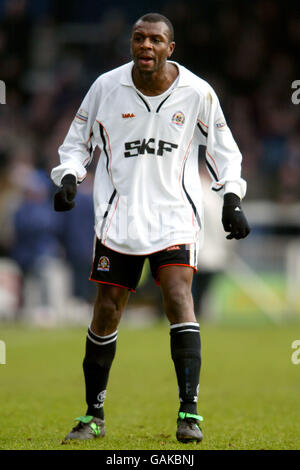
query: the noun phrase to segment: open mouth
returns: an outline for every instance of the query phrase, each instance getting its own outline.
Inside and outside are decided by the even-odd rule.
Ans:
[[[151,64],[153,62],[153,58],[149,57],[139,57],[139,59],[138,59],[140,63],[144,65],[149,64]]]

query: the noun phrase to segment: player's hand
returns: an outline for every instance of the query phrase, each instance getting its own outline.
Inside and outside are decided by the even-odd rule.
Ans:
[[[75,176],[71,174],[66,174],[68,175],[64,176],[61,182],[62,186],[54,195],[54,207],[55,211],[68,211],[72,209],[75,205],[74,199],[76,195],[77,191],[77,185]]]
[[[245,238],[250,232],[250,228],[241,207],[241,202],[239,197],[233,193],[227,193],[224,197],[224,202],[223,206],[222,219],[223,226],[225,231],[231,233],[225,238],[230,239],[238,239]]]

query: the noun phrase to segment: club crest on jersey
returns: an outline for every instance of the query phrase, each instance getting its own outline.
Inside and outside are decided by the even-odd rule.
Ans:
[[[109,258],[105,256],[101,256],[99,260],[97,270],[100,271],[109,271],[110,267],[110,263]]]
[[[174,114],[172,118],[172,123],[177,124],[175,125],[182,126],[184,124],[185,120],[185,116],[183,112],[179,111],[175,113]]]

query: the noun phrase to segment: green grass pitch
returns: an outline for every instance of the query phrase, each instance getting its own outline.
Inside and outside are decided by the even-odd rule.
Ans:
[[[276,327],[272,326],[242,327],[201,325],[202,359],[198,412],[204,416],[203,430],[205,439],[199,444],[179,444],[175,437],[178,400],[175,374],[169,351],[169,329],[167,323],[136,329],[121,324],[118,337],[117,354],[111,372],[105,407],[107,434],[105,438],[86,442],[77,442],[62,446],[61,440],[74,424],[73,418],[85,413],[82,365],[86,328],[37,329],[11,326],[5,326],[0,329],[0,339],[6,343],[6,365],[0,365],[0,396],[1,408],[0,449],[60,449],[154,450],[249,449],[300,449],[300,365],[294,365],[291,360],[293,340],[300,339],[299,329],[292,326]]]

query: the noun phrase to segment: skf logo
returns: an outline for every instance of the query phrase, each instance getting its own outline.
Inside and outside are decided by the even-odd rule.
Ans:
[[[131,113],[123,113],[122,116],[122,118],[126,118],[124,119],[129,118],[134,118],[135,116],[135,114]]]
[[[145,154],[163,156],[164,152],[171,152],[179,146],[173,143],[160,140],[158,141],[157,146],[154,138],[149,138],[148,140],[144,139],[142,141],[138,140],[130,142],[125,142],[125,148],[126,152],[124,154],[125,158],[134,157]]]

